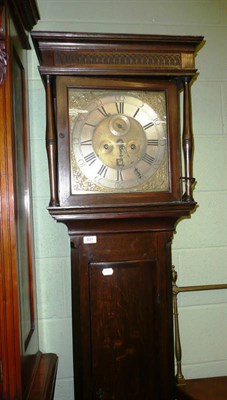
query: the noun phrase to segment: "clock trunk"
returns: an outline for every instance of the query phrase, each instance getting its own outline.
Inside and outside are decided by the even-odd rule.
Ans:
[[[170,244],[172,232],[159,232],[153,231],[139,232],[108,232],[87,237],[85,236],[71,237],[72,253],[72,282],[74,295],[73,308],[76,317],[74,321],[74,368],[77,376],[75,385],[76,399],[111,399],[122,400],[126,398],[130,400],[150,399],[172,399],[174,387],[172,324],[170,262]],[[81,300],[78,304],[78,295]]]

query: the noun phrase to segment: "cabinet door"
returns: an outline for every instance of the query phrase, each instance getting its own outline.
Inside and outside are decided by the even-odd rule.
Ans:
[[[156,312],[157,296],[155,285],[157,269],[155,261],[147,260],[99,263],[92,263],[89,267],[90,297],[92,365],[93,387],[93,398],[103,400],[115,399],[120,400],[139,400],[158,399],[157,376],[157,368],[158,350],[155,344],[157,332]]]

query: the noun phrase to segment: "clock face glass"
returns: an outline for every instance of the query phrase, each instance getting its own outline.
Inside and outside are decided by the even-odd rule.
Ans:
[[[68,88],[70,142],[71,190],[72,194],[105,192],[110,193],[167,191],[169,188],[168,155],[168,141],[166,117],[166,91],[136,91],[96,90]]]

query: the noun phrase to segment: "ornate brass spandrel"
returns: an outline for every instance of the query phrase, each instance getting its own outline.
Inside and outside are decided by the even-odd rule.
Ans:
[[[78,167],[73,153],[72,151],[71,157],[72,161],[71,162],[71,166],[73,177],[73,189],[72,187],[73,192],[87,191],[88,192],[97,192],[104,193],[102,192],[110,193],[110,189],[96,185],[84,176],[84,175]],[[168,181],[166,171],[168,167],[167,155],[161,166],[152,177],[150,180],[140,187],[140,192],[145,192],[166,191],[168,188]]]
[[[71,88],[68,96],[69,102],[69,108],[70,126],[72,131],[72,124],[75,120],[80,114],[81,110],[86,109],[87,105],[99,96],[99,97],[103,97],[106,93],[111,94],[116,93],[116,90],[107,90],[109,91],[99,89],[97,92],[92,89],[82,90],[74,88]],[[151,105],[156,111],[160,118],[166,118],[166,113],[164,112],[163,103],[165,100],[165,95],[164,91],[158,91],[158,95],[156,91],[125,91],[124,94],[129,94],[132,96],[138,97],[143,102]],[[119,94],[122,91],[118,91]]]

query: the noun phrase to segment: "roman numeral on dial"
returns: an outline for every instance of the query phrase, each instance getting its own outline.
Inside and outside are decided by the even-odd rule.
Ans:
[[[95,153],[93,152],[89,153],[88,155],[84,156],[85,161],[90,165],[91,165],[96,161],[97,157]]]
[[[144,126],[143,127],[144,130],[146,130],[153,126],[154,126],[154,122],[151,122],[149,123]]]
[[[148,139],[147,142],[148,145],[157,146],[158,146],[159,142],[159,140],[157,139]]]
[[[90,140],[85,140],[80,142],[81,145],[92,145],[92,139],[88,139]]]
[[[140,110],[140,108],[138,108],[134,114],[133,117],[134,119],[136,117]]]
[[[91,126],[92,127],[96,127],[96,125],[86,122],[85,123],[84,125]]]
[[[120,101],[115,103],[116,105],[116,107],[118,114],[123,114],[124,112],[124,101]]]
[[[122,170],[117,170],[117,182],[121,182],[125,179],[123,179]]]
[[[109,117],[109,113],[107,113],[104,107],[105,106],[102,106],[97,109],[104,117]]]
[[[104,165],[102,165],[99,170],[98,173],[98,175],[102,176],[104,179],[106,175],[108,170],[108,167]]]
[[[150,155],[146,153],[145,153],[142,158],[142,160],[151,165],[154,161],[156,159]]]

